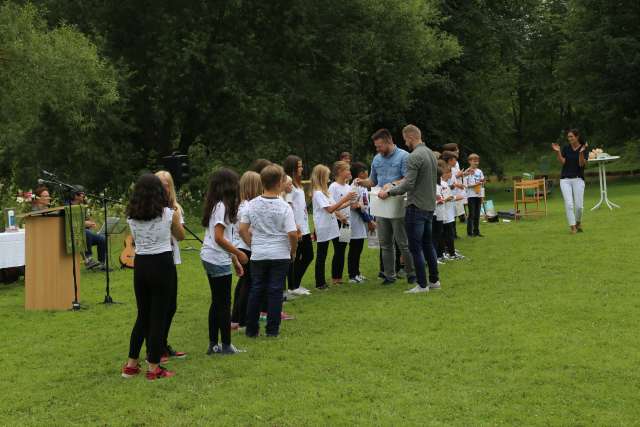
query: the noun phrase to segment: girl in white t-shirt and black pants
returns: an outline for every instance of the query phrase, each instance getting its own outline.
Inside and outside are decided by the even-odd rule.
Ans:
[[[153,380],[174,376],[173,372],[167,370],[159,365],[161,357],[165,349],[163,343],[166,315],[169,303],[171,291],[176,285],[177,276],[171,246],[172,235],[179,240],[184,239],[184,231],[180,221],[179,213],[169,208],[167,195],[159,178],[152,174],[145,174],[139,178],[135,185],[127,209],[128,222],[135,244],[134,285],[137,308],[137,318],[130,337],[129,359],[122,370],[122,377],[130,378],[140,373],[139,354],[143,343],[146,339],[149,368],[146,374],[147,379]]]
[[[367,279],[361,274],[360,267],[360,262],[368,229],[375,230],[375,224],[369,213],[368,189],[362,186],[357,186],[355,189],[357,193],[357,198],[355,203],[351,205],[350,219],[351,235],[351,239],[349,243],[348,262],[349,283],[362,283]],[[354,179],[363,181],[369,178],[366,166],[362,163],[356,162],[351,164],[351,175]]]
[[[335,212],[340,209],[347,207],[348,208],[356,194],[355,192],[349,192],[336,203],[329,193],[328,186],[330,172],[329,168],[324,165],[316,165],[313,170],[311,175],[313,214],[317,244],[317,252],[315,266],[315,280],[317,289],[327,289],[327,285],[325,277],[325,263],[328,250],[329,242],[333,242],[334,251],[339,251],[339,231],[338,222]]]
[[[300,295],[308,294],[309,290],[301,286],[302,279],[308,267],[313,260],[314,256],[313,247],[308,219],[308,215],[306,198],[302,183],[303,167],[302,159],[294,155],[290,155],[284,161],[283,166],[285,173],[293,179],[293,190],[291,194],[291,204],[293,211],[295,221],[299,231],[299,239],[296,253],[291,265],[288,277],[289,290],[295,294]]]
[[[231,344],[231,305],[232,263],[239,277],[244,274],[242,265],[248,262],[247,255],[236,247],[233,243],[233,225],[237,219],[239,200],[238,176],[235,172],[224,168],[216,171],[211,177],[203,214],[202,225],[207,227],[200,256],[207,275],[211,291],[212,299],[209,311],[209,346],[206,354],[234,354],[241,351]],[[218,338],[223,345],[219,345]]]
[[[350,164],[341,160],[334,163],[333,173],[335,181],[328,188],[329,194],[333,200],[340,200],[347,195],[354,193],[349,183],[351,179]],[[333,284],[341,284],[344,270],[346,248],[348,243],[339,241],[334,244],[334,253],[332,261],[332,280]],[[350,217],[351,211],[350,207],[351,203],[335,211],[339,229],[345,228],[350,228]],[[349,202],[354,202],[355,193],[353,197]]]

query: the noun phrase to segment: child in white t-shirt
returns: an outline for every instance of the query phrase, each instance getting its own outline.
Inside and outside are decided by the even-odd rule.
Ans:
[[[476,154],[471,154],[468,158],[470,166],[464,173],[464,181],[466,189],[466,194],[469,212],[467,226],[467,235],[470,237],[483,237],[479,229],[480,209],[484,195],[484,186],[485,178],[481,169],[479,169],[480,157]]]
[[[333,200],[339,200],[349,194],[355,191],[348,183],[351,179],[350,164],[343,161],[338,161],[334,163],[333,173],[335,180],[328,188],[329,194]],[[348,243],[339,240],[334,248],[334,253],[332,261],[332,282],[334,285],[343,283],[342,279],[344,268],[346,247]],[[351,212],[350,203],[335,212],[339,229],[347,229],[349,234],[351,231],[351,225],[350,220]]]
[[[328,185],[330,173],[329,168],[323,165],[316,165],[313,170],[311,175],[313,214],[317,246],[317,253],[315,267],[315,274],[316,288],[322,290],[327,288],[325,277],[325,263],[328,250],[329,242],[333,242],[334,252],[339,250],[339,237],[340,233],[336,211],[349,207],[357,193],[350,191],[336,202],[329,192]],[[334,262],[337,261],[334,254]],[[331,270],[333,275],[334,269]]]
[[[228,169],[223,168],[216,171],[211,177],[205,203],[205,214],[201,223],[206,227],[205,237],[200,255],[208,278],[211,291],[212,299],[209,311],[209,347],[206,354],[234,354],[241,351],[231,344],[231,291],[232,277],[231,266],[233,265],[238,276],[242,276],[244,272],[242,265],[248,262],[247,255],[238,249],[233,243],[233,225],[236,221],[238,209],[238,177],[236,173]],[[217,345],[219,336],[223,346]]]
[[[432,239],[439,263],[443,263],[444,259],[443,257],[444,253],[444,221],[446,217],[445,202],[443,191],[442,180],[443,166],[439,166],[437,169],[436,200],[436,206],[432,226]]]
[[[298,233],[292,209],[281,197],[284,175],[283,169],[277,165],[271,165],[264,168],[260,173],[263,190],[263,195],[250,201],[240,220],[240,235],[247,245],[251,245],[251,259],[252,283],[248,300],[246,336],[256,338],[259,334],[259,324],[260,312],[263,296],[267,294],[267,316],[266,335],[273,337],[278,336],[281,319],[282,294],[290,264],[295,255],[298,241]]]
[[[462,196],[456,194],[456,189],[452,190],[449,185],[452,175],[451,168],[448,166],[443,169],[441,182],[442,192],[442,196],[444,200],[444,209],[445,213],[443,223],[443,233],[444,247],[446,251],[445,258],[452,259],[462,259],[462,256],[457,254],[455,250],[455,241],[454,228],[456,216],[456,201],[461,199]]]
[[[364,246],[364,242],[368,235],[368,230],[375,230],[376,225],[369,213],[369,197],[367,188],[362,186],[358,185],[358,181],[364,181],[368,179],[368,171],[366,165],[360,162],[355,162],[351,164],[351,176],[355,178],[351,189],[357,193],[357,197],[356,202],[351,205],[350,217],[351,235],[351,239],[349,243],[349,252],[347,257],[349,280],[350,283],[361,283],[367,280],[361,273],[360,268],[360,261]]]

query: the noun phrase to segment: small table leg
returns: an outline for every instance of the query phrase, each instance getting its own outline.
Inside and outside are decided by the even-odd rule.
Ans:
[[[604,197],[605,191],[603,187],[603,183],[607,184],[606,183],[606,176],[603,177],[603,162],[599,162],[598,167],[599,177],[600,195],[600,199],[596,205],[591,209],[592,211],[600,207],[604,200]]]

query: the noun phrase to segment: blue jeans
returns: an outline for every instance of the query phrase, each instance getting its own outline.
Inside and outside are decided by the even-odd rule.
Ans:
[[[86,252],[85,254],[87,258],[92,257],[92,248],[94,245],[97,246],[97,251],[98,261],[103,263],[105,262],[106,248],[106,240],[104,234],[98,234],[85,228],[86,246]]]
[[[259,330],[259,324],[260,310],[265,292],[267,296],[267,316],[266,333],[270,336],[277,336],[279,332],[279,328],[281,321],[281,315],[285,280],[290,267],[290,260],[270,260],[250,261],[251,277],[251,284],[247,309],[247,318],[246,335],[252,337],[258,336]]]
[[[428,211],[422,210],[413,205],[409,205],[406,209],[405,220],[405,226],[408,238],[409,251],[411,252],[415,267],[417,282],[420,286],[425,287],[427,286],[425,259],[428,266],[430,283],[436,283],[439,279],[437,259],[436,253],[432,241],[432,231],[433,211]]]

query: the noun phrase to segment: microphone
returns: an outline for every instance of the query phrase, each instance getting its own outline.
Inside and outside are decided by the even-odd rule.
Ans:
[[[40,185],[42,185],[46,183],[46,181],[42,179],[38,179],[37,182]]]
[[[56,177],[56,175],[54,173],[47,171],[43,169],[44,170],[41,170],[42,173],[47,176],[52,177]]]

